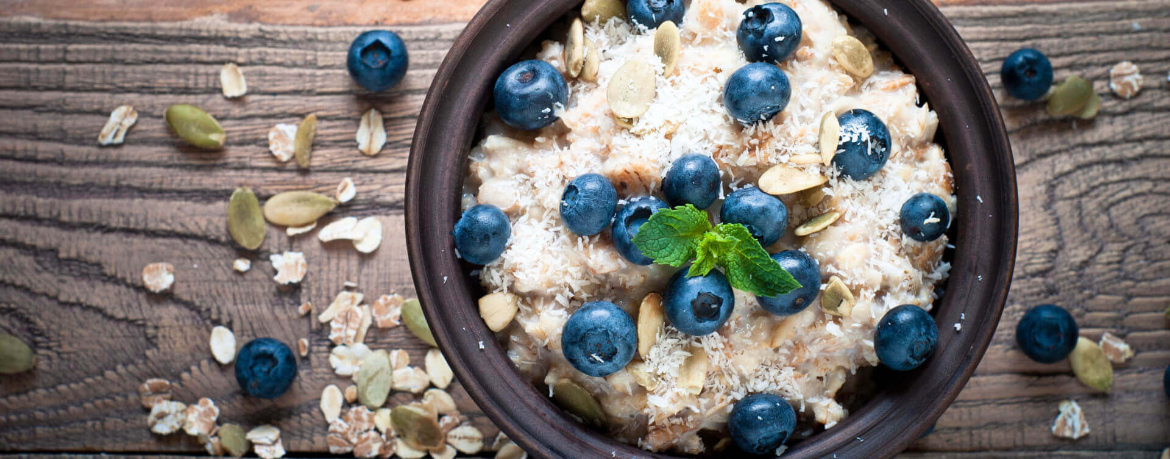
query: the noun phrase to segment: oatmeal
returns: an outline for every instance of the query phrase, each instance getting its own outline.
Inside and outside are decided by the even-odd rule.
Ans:
[[[693,0],[678,27],[679,51],[669,72],[655,50],[655,31],[635,28],[621,17],[584,24],[583,36],[600,53],[596,81],[571,78],[562,43],[545,41],[536,56],[567,78],[568,100],[557,108],[558,122],[527,132],[506,126],[495,112],[484,117],[484,137],[472,150],[465,205],[489,204],[503,211],[511,225],[503,253],[483,267],[478,276],[489,294],[507,295],[509,307],[517,307],[514,320],[491,322],[516,366],[532,382],[552,387],[562,380],[574,381],[594,396],[604,411],[610,436],[655,451],[697,453],[714,448],[697,435],[702,430],[726,433],[729,414],[736,402],[753,393],[776,394],[791,403],[799,419],[831,428],[849,413],[837,397],[858,369],[880,363],[874,347],[874,329],[887,311],[907,303],[929,311],[936,297],[934,286],[946,278],[950,265],[942,259],[947,235],[924,242],[903,230],[903,204],[922,192],[941,197],[944,213],[955,208],[953,175],[940,146],[932,142],[939,119],[927,104],[920,102],[914,76],[904,73],[866,31],[849,25],[845,17],[822,0],[784,0],[799,17],[804,28],[792,55],[778,64],[792,90],[786,107],[767,121],[743,126],[725,109],[724,86],[731,74],[749,63],[737,44],[736,33],[745,10],[759,2],[738,3],[734,0]],[[585,375],[566,360],[560,336],[567,321],[586,301],[609,301],[636,319],[645,296],[661,294],[678,267],[634,264],[616,247],[610,230],[582,237],[567,229],[559,211],[567,183],[590,172],[606,177],[616,190],[619,209],[638,196],[662,196],[663,180],[674,163],[689,153],[713,158],[719,173],[718,201],[706,210],[717,216],[722,202],[733,190],[762,186],[761,176],[776,165],[814,179],[805,188],[776,195],[786,208],[786,224],[777,240],[765,243],[768,254],[797,249],[817,262],[823,289],[834,285],[833,305],[823,305],[821,295],[792,315],[774,315],[750,292],[734,289],[734,309],[717,331],[701,336],[687,335],[667,320],[627,366],[602,378]],[[888,160],[877,170],[854,175],[823,159],[818,139],[825,113],[844,114],[854,109],[868,110],[888,127]],[[636,118],[615,118],[606,92],[613,78],[627,62],[644,62],[654,74],[652,103]],[[873,72],[861,78],[854,62],[847,68],[835,58],[834,41],[841,36],[855,37],[871,55]],[[842,125],[840,141],[869,142],[868,133]],[[926,224],[940,222],[935,213],[927,214]]]

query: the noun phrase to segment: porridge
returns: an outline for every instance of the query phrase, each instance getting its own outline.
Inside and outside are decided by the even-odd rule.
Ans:
[[[905,341],[903,332],[881,330],[888,315],[928,321],[937,283],[946,279],[950,265],[942,259],[955,202],[951,170],[939,145],[933,143],[938,117],[918,96],[914,76],[903,72],[870,36],[822,0],[783,0],[784,8],[732,0],[697,0],[648,17],[679,19],[646,26],[646,1],[632,0],[626,16],[589,15],[569,26],[565,42],[544,41],[534,59],[511,67],[496,85],[496,110],[483,118],[481,139],[472,150],[464,197],[465,214],[453,233],[462,258],[483,267],[475,272],[488,294],[480,303],[481,311],[523,376],[553,389],[585,390],[598,404],[565,408],[619,440],[650,450],[696,454],[726,448],[733,436],[739,448],[757,426],[741,426],[731,419],[739,401],[757,403],[754,393],[783,398],[801,424],[831,428],[849,414],[842,402],[859,369],[884,364],[896,370],[914,368],[932,351],[937,330],[908,367],[882,353],[883,343]],[[740,241],[726,224],[745,229],[800,286],[768,291],[745,264],[719,254],[704,276],[688,277],[686,261],[702,265],[703,244],[686,259],[664,263],[636,234],[663,226],[667,214],[696,216],[712,241]],[[606,331],[616,354],[579,354],[576,318],[587,314],[624,332]],[[501,84],[514,68],[526,71],[517,82],[549,85],[544,102],[500,99]],[[736,37],[750,20],[762,24],[763,36]],[[711,190],[698,190],[704,164],[713,164]],[[682,185],[670,176],[692,163],[699,165]],[[579,216],[567,202],[587,196],[588,212]],[[799,18],[794,29],[774,16],[793,13]],[[778,441],[762,441],[773,450],[794,432],[790,425]],[[468,231],[495,235],[475,240]]]

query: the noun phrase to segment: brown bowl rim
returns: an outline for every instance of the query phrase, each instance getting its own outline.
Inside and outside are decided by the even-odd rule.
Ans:
[[[994,332],[1007,297],[1015,260],[1018,210],[1014,165],[1008,137],[995,99],[973,55],[942,13],[927,0],[828,0],[831,4],[868,29],[918,80],[919,88],[938,114],[941,139],[954,170],[958,208],[954,219],[955,249],[946,293],[933,312],[939,325],[939,343],[934,356],[920,369],[886,379],[889,386],[836,426],[792,446],[783,457],[890,457],[906,448],[931,426],[958,394],[975,369]],[[409,259],[418,296],[438,344],[464,388],[504,433],[535,457],[670,457],[616,442],[573,421],[519,375],[479,316],[474,295],[478,288],[467,274],[468,268],[457,260],[449,233],[459,215],[461,188],[469,150],[496,76],[548,27],[581,0],[491,0],[480,10],[457,39],[438,70],[424,102],[412,142],[406,185],[405,221]],[[961,332],[951,325],[963,323]]]

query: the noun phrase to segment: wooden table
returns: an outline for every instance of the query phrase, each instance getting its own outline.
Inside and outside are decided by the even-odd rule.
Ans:
[[[39,361],[34,373],[0,377],[0,450],[10,452],[200,453],[198,442],[182,434],[162,438],[149,434],[136,389],[143,379],[160,376],[175,383],[175,398],[189,402],[206,395],[223,408],[221,419],[252,426],[269,421],[282,428],[286,449],[302,453],[323,453],[326,428],[316,404],[323,386],[346,383],[329,368],[326,331],[294,311],[303,300],[326,305],[348,279],[369,297],[393,291],[414,294],[404,248],[402,204],[405,166],[416,115],[437,65],[482,0],[436,2],[391,0],[318,3],[314,0],[212,0],[42,1],[0,0],[0,327],[34,344]],[[943,0],[941,6],[971,47],[1000,98],[1015,152],[1020,194],[1020,239],[1015,283],[999,331],[974,377],[931,434],[914,445],[909,457],[1151,457],[1170,444],[1170,403],[1161,391],[1162,373],[1170,361],[1170,325],[1161,316],[1170,298],[1170,0],[1101,2],[1042,0]],[[237,250],[224,228],[224,208],[235,186],[250,185],[263,198],[291,188],[330,192],[346,176],[358,184],[357,199],[333,215],[377,216],[385,226],[385,241],[375,254],[363,257],[344,244],[322,244],[311,235],[290,238],[273,227],[258,253]],[[1138,354],[1117,369],[1113,394],[1097,394],[1075,380],[1066,363],[1042,365],[1027,360],[1014,345],[1014,326],[1027,306],[1048,302],[1066,305],[1093,339],[1108,330],[1125,338]],[[269,335],[290,343],[308,336],[312,349],[290,394],[274,402],[240,396],[231,373],[211,359],[206,340],[211,327],[221,324],[233,329],[240,340]],[[1095,121],[1052,120],[1040,106],[1003,97],[998,72],[1002,58],[1022,45],[1047,51],[1060,78],[1073,71],[1093,81],[1105,104]],[[382,23],[402,35],[411,51],[411,68],[402,86],[380,95],[359,94],[344,68],[344,51],[356,33]],[[217,153],[182,147],[161,122],[166,106],[181,102],[198,104],[217,116],[228,132],[228,147]],[[266,134],[275,123],[292,123],[312,111],[320,120],[312,173],[300,173],[293,163],[276,163],[267,150]],[[361,113],[372,105],[385,113],[389,142],[379,157],[367,158],[355,149],[354,133]],[[1076,442],[1054,438],[1049,432],[1059,401],[1076,399],[1085,411],[1093,433]],[[140,118],[121,147],[99,148],[94,140],[112,108],[133,104]],[[268,254],[303,250],[309,262],[309,275],[297,289],[273,283]],[[1141,65],[1146,89],[1127,102],[1108,93],[1108,68],[1122,59]],[[406,349],[420,365],[427,347],[400,328],[371,333],[371,347]],[[176,265],[175,285],[165,294],[147,293],[140,276],[143,265],[161,260]],[[249,96],[226,101],[219,93],[219,68],[234,61],[247,73]],[[452,390],[462,411],[491,436],[496,432],[458,385]],[[250,257],[254,268],[243,275],[231,270],[232,259]]]

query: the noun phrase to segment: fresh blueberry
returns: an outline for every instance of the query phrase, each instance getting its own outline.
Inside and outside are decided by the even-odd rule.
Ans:
[[[405,75],[408,67],[408,52],[402,39],[393,32],[381,30],[372,30],[360,34],[351,44],[347,54],[347,68],[352,78],[361,86],[371,91],[381,91],[397,85]]]
[[[1168,365],[1164,375],[1164,391],[1169,398],[1170,396],[1170,365]]]
[[[626,8],[627,17],[632,24],[644,26],[649,29],[656,28],[665,21],[671,21],[677,25],[681,25],[685,12],[684,0],[627,0]]]
[[[736,38],[739,47],[744,53],[748,61],[779,63],[791,55],[799,45],[802,33],[802,22],[797,13],[788,6],[778,3],[766,3],[746,10],[738,27]]]
[[[1055,363],[1067,357],[1075,347],[1078,339],[1079,329],[1075,319],[1064,309],[1058,306],[1049,304],[1044,304],[1029,309],[1020,320],[1016,329],[1016,339],[1022,351],[1032,360],[1042,363]]]
[[[938,196],[928,193],[918,193],[906,201],[901,208],[900,215],[900,225],[903,233],[915,240],[923,242],[933,241],[943,235],[950,223],[950,214],[945,202]]]
[[[510,222],[507,216],[498,208],[489,204],[478,204],[465,211],[456,224],[452,232],[459,255],[470,263],[478,265],[486,265],[497,259],[503,252],[511,233]]]
[[[744,225],[753,236],[759,241],[762,246],[768,246],[774,243],[785,233],[788,223],[788,212],[784,203],[779,199],[766,193],[755,187],[749,187],[736,190],[727,196],[720,210],[720,218],[723,223],[738,223]]]
[[[840,141],[837,153],[832,160],[833,165],[845,176],[855,180],[864,180],[873,175],[885,165],[892,147],[890,134],[886,124],[870,111],[859,109],[852,109],[838,117],[840,128]]]
[[[879,322],[874,333],[874,348],[879,360],[889,368],[899,371],[907,371],[918,367],[932,354],[937,343],[938,329],[933,317],[925,310],[915,305],[908,304],[895,307],[886,313]]]
[[[796,426],[796,418],[794,410],[783,398],[772,394],[757,393],[748,395],[735,404],[728,418],[727,425],[733,442],[743,451],[756,455],[773,454],[784,443],[793,432]]]
[[[791,93],[790,83],[786,75],[778,67],[769,63],[758,62],[748,64],[738,69],[727,79],[723,92],[723,102],[730,115],[744,125],[750,125],[757,122],[770,120],[787,106]]]
[[[706,335],[715,331],[727,321],[734,308],[734,294],[726,277],[715,268],[705,276],[688,277],[689,267],[684,267],[676,272],[668,281],[663,297],[663,309],[665,315],[673,326],[684,333],[694,336]]]
[[[493,93],[495,106],[499,116],[507,125],[524,130],[535,130],[550,125],[559,118],[555,111],[559,108],[563,108],[567,102],[569,90],[565,79],[552,65],[540,60],[526,60],[512,65],[497,78]]]
[[[253,396],[266,399],[274,399],[285,393],[291,385],[296,375],[297,365],[293,353],[283,342],[270,338],[259,338],[246,343],[237,354],[235,364],[235,376],[240,387],[247,393]]]
[[[807,254],[797,250],[786,250],[772,255],[771,258],[779,263],[783,269],[793,276],[801,287],[786,294],[775,297],[756,297],[762,308],[775,315],[785,316],[795,314],[803,310],[815,300],[820,291],[821,281],[821,275],[817,261]]]
[[[716,164],[710,157],[699,154],[689,154],[681,157],[673,163],[664,180],[663,187],[663,192],[668,202],[673,206],[681,206],[690,203],[699,209],[706,209],[717,199],[719,190],[721,185],[720,172]]]
[[[560,213],[565,226],[574,233],[583,236],[590,236],[600,233],[605,227],[609,225],[615,214],[617,202],[617,193],[611,182],[604,176],[594,173],[588,173],[580,176],[571,181],[565,188],[560,205]]]
[[[631,199],[619,209],[612,225],[612,237],[615,247],[626,260],[639,265],[651,265],[654,259],[644,256],[632,241],[642,224],[646,223],[652,214],[660,210],[669,207],[662,201],[652,196],[644,196]]]
[[[637,344],[636,325],[629,315],[613,303],[602,301],[587,302],[569,317],[563,326],[561,341],[563,354],[570,364],[583,373],[595,377],[604,377],[625,367],[632,360]]]
[[[1041,99],[1049,90],[1053,81],[1053,70],[1049,59],[1041,52],[1035,49],[1025,48],[1014,52],[1005,59],[1001,71],[1001,78],[1005,88],[1010,95],[1019,99],[1031,101]]]

